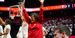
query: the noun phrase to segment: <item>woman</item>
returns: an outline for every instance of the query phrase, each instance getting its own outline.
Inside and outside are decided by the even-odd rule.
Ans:
[[[24,15],[25,18],[27,23],[28,23],[29,27],[28,25],[28,38],[43,38],[43,33],[42,29],[43,17],[43,2],[41,2],[41,6],[39,16],[37,13],[33,13],[30,15],[31,17],[31,19],[29,19],[29,16],[25,9],[24,8],[24,3],[22,4]]]
[[[11,23],[9,19],[6,19],[5,22],[3,21],[1,17],[0,18],[0,22],[5,26],[4,31],[5,32],[1,35],[4,35],[3,38],[11,38],[10,34],[11,28],[10,23]]]

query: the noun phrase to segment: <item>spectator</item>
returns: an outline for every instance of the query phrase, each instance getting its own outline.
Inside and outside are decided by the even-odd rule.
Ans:
[[[10,32],[11,30],[11,24],[10,26],[11,22],[9,19],[6,19],[4,22],[3,20],[0,16],[0,22],[5,26],[4,31],[5,32],[1,35],[4,35],[3,38],[11,38]]]
[[[70,34],[70,32],[69,28],[64,25],[61,25],[57,26],[54,30],[54,38],[69,38]]]

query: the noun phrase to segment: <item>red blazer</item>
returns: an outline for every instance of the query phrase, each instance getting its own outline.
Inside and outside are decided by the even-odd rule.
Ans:
[[[40,20],[32,24],[31,24],[29,20],[29,16],[25,9],[23,9],[24,14],[26,21],[29,25],[28,32],[28,38],[43,38],[42,26],[43,20],[43,11],[44,10],[40,9],[39,18],[38,19]]]

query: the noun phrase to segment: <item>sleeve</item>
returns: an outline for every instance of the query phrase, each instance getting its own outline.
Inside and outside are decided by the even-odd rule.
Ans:
[[[1,25],[0,28],[0,33],[3,33],[3,29]]]
[[[40,23],[44,24],[43,23],[43,9],[40,9],[39,18],[38,18]]]
[[[11,29],[10,25],[7,25],[6,28]]]
[[[25,18],[27,23],[29,23],[29,16],[25,9],[23,9],[23,13],[24,17]]]
[[[23,21],[22,23],[22,27],[27,26],[29,24],[27,22]]]

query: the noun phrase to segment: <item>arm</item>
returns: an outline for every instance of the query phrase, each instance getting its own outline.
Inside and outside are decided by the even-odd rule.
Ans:
[[[23,13],[24,17],[26,20],[26,22],[29,22],[29,16],[25,9],[24,10],[25,5],[24,7],[25,0],[24,1],[21,5],[23,9]]]
[[[0,33],[0,36],[2,36],[2,33]]]
[[[39,22],[43,24],[43,3],[41,3],[41,6],[39,16]]]
[[[0,16],[0,21],[3,25],[7,25],[6,24],[2,19]]]
[[[19,8],[19,11],[22,22],[25,21],[26,21],[26,20],[20,10]]]
[[[23,9],[24,14],[23,12],[24,18],[26,18],[26,22],[29,23],[29,16],[25,9]]]
[[[3,34],[3,35],[7,35],[10,31],[11,30],[10,25],[6,25],[6,29]]]
[[[8,28],[7,27],[6,32],[5,32],[1,35],[7,35],[9,33],[10,29]]]
[[[43,28],[43,32],[46,33],[42,36],[46,36],[48,33],[44,27]]]
[[[3,30],[2,26],[0,26],[0,36],[2,36]]]
[[[44,36],[45,36],[49,33],[45,30],[44,31],[45,32]]]
[[[24,4],[25,4],[25,0],[20,4],[24,10],[25,7]]]

